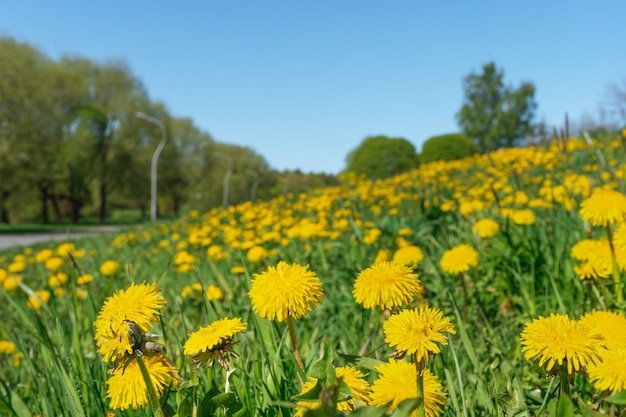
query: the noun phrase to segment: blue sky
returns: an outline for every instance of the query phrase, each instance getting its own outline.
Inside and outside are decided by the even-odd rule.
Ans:
[[[342,0],[238,1],[127,1],[109,0],[105,2],[7,0],[0,2],[0,34],[31,43],[53,58],[66,54],[85,56],[96,61],[125,58],[136,76],[143,81],[152,99],[164,102],[174,116],[191,118],[218,141],[251,147],[266,158],[272,168],[337,173],[345,167],[345,156],[368,135],[382,134],[409,139],[419,149],[427,137],[459,130],[455,117],[462,103],[462,78],[491,60],[504,69],[506,82],[532,81],[537,88],[538,116],[549,124],[561,126],[566,111],[574,122],[586,114],[595,115],[599,106],[607,103],[607,85],[626,78],[625,1],[443,1],[439,2]]]

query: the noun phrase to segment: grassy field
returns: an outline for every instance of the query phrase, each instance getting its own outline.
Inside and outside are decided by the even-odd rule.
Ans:
[[[138,226],[122,234],[0,252],[1,305],[0,350],[0,408],[2,415],[169,416],[247,415],[252,416],[332,416],[343,413],[358,416],[444,416],[624,415],[626,406],[626,338],[622,278],[626,262],[626,227],[620,226],[626,212],[624,151],[619,140],[589,144],[575,139],[547,146],[504,150],[459,161],[426,164],[416,171],[378,182],[344,176],[340,186],[202,213],[191,212],[176,221]]]

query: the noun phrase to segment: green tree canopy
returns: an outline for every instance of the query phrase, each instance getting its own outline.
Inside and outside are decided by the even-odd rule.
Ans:
[[[537,105],[534,98],[535,88],[533,84],[528,82],[521,83],[518,89],[504,84],[504,71],[497,68],[494,62],[484,64],[482,74],[470,73],[464,80],[464,102],[457,116],[459,124],[464,133],[472,139],[484,152],[504,147],[511,147],[518,144],[533,132],[533,121]]]
[[[432,137],[424,142],[420,156],[420,162],[425,163],[441,160],[449,161],[471,156],[479,152],[479,148],[475,145],[471,139],[465,135],[460,133],[452,133]]]
[[[404,138],[392,138],[381,135],[365,138],[358,147],[349,153],[346,159],[347,165],[346,171],[355,173],[365,175],[371,178],[383,178],[392,176],[417,167],[419,163],[415,148],[413,144]]]

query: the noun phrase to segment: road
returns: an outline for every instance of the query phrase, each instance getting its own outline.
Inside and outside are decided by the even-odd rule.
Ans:
[[[0,250],[14,247],[27,246],[37,243],[49,241],[68,240],[91,235],[106,233],[112,233],[120,229],[116,226],[99,226],[82,230],[78,230],[63,232],[19,233],[21,234],[0,234]]]

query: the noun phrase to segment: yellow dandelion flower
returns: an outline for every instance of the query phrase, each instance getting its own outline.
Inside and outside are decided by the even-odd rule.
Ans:
[[[51,294],[48,290],[36,290],[35,293],[37,297],[29,296],[27,303],[28,308],[35,310],[40,310],[42,302],[47,304],[50,298]]]
[[[16,289],[19,287],[19,283],[22,282],[23,278],[19,276],[9,276],[2,282],[3,288],[7,291],[11,291]]]
[[[590,365],[601,361],[601,354],[604,350],[605,342],[600,332],[577,320],[572,320],[568,316],[551,314],[549,318],[540,317],[527,324],[521,334],[522,350],[525,354],[526,359],[534,360],[539,359],[539,365],[551,373],[555,370],[555,366],[566,366],[567,372],[570,375]]]
[[[602,362],[597,363],[588,367],[588,372],[589,378],[594,386],[600,390],[608,390],[615,394],[626,389],[626,347],[621,345],[612,347],[602,354]]]
[[[138,409],[148,403],[148,394],[146,384],[136,360],[132,360],[125,368],[119,368],[113,371],[112,375],[107,382],[108,387],[107,392],[107,397],[111,399],[110,403],[110,407],[116,409],[124,410],[129,408]],[[176,368],[174,368],[164,356],[161,355],[151,356],[145,356],[142,357],[148,371],[153,386],[158,396],[160,396],[166,386],[173,382],[176,384],[179,380]]]
[[[270,320],[286,321],[288,317],[297,318],[303,317],[317,305],[323,299],[322,283],[313,271],[309,270],[307,266],[296,264],[288,264],[281,260],[276,267],[270,266],[262,273],[254,275],[249,293],[254,311],[262,318],[266,318]]]
[[[361,304],[364,308],[371,309],[379,307],[386,309],[390,309],[411,303],[420,293],[422,289],[418,277],[410,267],[400,264],[392,262],[382,262],[374,265],[362,271],[357,277],[354,284],[353,295],[357,303]]]
[[[11,354],[15,353],[16,349],[16,347],[14,343],[7,340],[0,340],[0,354]]]
[[[458,273],[466,272],[473,267],[477,267],[478,263],[479,254],[474,248],[466,244],[461,244],[445,252],[440,260],[440,265],[443,271],[452,274],[460,274]]]
[[[21,352],[17,352],[13,357],[12,361],[12,365],[14,368],[18,368],[20,364],[22,359],[24,358],[24,354]]]
[[[495,221],[491,219],[481,219],[474,224],[472,228],[472,232],[478,236],[483,239],[489,238],[495,235],[499,230],[499,224]]]
[[[584,314],[580,319],[581,322],[594,329],[597,329],[604,338],[606,345],[610,348],[614,346],[626,346],[626,317],[620,313],[609,311],[596,311]]]
[[[607,278],[611,275],[612,269],[612,265],[599,258],[595,256],[592,256],[586,261],[578,265],[573,265],[573,270],[577,275],[580,280],[586,280],[602,278]]]
[[[83,274],[77,278],[77,284],[80,285],[84,285],[89,283],[93,281],[94,279],[94,277],[90,274]]]
[[[119,263],[116,261],[112,260],[108,260],[104,262],[103,262],[100,267],[100,273],[105,276],[111,276],[115,274],[119,271],[120,267]]]
[[[352,397],[337,403],[337,410],[341,412],[352,411],[356,410],[356,400],[365,405],[368,405],[370,401],[371,388],[363,373],[356,368],[347,366],[335,368],[337,379],[343,380],[350,390]],[[296,405],[296,411],[295,416],[302,417],[305,411],[317,409],[321,406],[321,401],[299,401]],[[302,394],[306,393],[316,386],[317,382],[317,378],[312,378],[305,383],[301,391]]]
[[[63,257],[67,257],[75,251],[75,247],[73,243],[69,242],[65,242],[67,243],[63,243],[58,246],[56,251],[59,256]]]
[[[140,334],[149,331],[153,324],[158,322],[160,311],[168,301],[161,294],[155,283],[151,284],[144,284],[138,285],[134,284],[125,290],[119,290],[105,301],[94,324],[96,328],[95,338],[100,352],[106,362],[111,358],[117,358],[132,352],[130,335],[137,333],[128,328],[130,321],[136,325]]]
[[[599,250],[601,250],[604,245],[601,241],[589,239],[585,239],[576,243],[572,248],[570,252],[571,256],[575,259],[581,261],[585,261],[589,259],[590,254],[595,253]]]
[[[430,353],[435,354],[440,352],[440,348],[438,344],[447,345],[447,336],[443,333],[448,333],[455,334],[455,329],[448,317],[444,317],[443,312],[437,309],[433,309],[427,306],[421,306],[420,308],[411,310],[405,310],[397,314],[392,315],[384,322],[383,327],[385,335],[385,340],[391,347],[395,347],[399,353],[415,356],[416,360],[420,362],[428,360]]]
[[[43,263],[54,255],[54,253],[51,249],[45,248],[47,249],[43,249],[35,254],[35,260],[38,262]]]
[[[205,295],[208,301],[214,301],[219,300],[223,298],[223,291],[218,287],[214,285],[209,285],[205,291]]]
[[[590,197],[582,201],[580,211],[581,218],[594,226],[609,226],[624,219],[626,215],[626,196],[617,191],[607,189],[595,188]]]
[[[57,271],[62,267],[64,262],[62,258],[58,257],[52,257],[47,260],[46,260],[44,265],[46,269],[52,272],[56,272]]]
[[[528,209],[523,209],[521,210],[515,210],[512,214],[511,219],[515,224],[520,225],[533,225],[536,221],[536,215],[532,210]]]
[[[389,261],[390,260],[391,254],[389,249],[380,249],[377,253],[374,261],[373,264]]]
[[[245,273],[245,267],[240,265],[235,265],[237,266],[233,266],[230,270],[230,273],[237,275],[240,275]]]
[[[208,361],[211,366],[215,360],[227,369],[227,354],[233,353],[232,348],[236,342],[232,339],[236,333],[243,331],[246,327],[246,323],[242,323],[240,318],[234,318],[232,319],[224,318],[213,323],[190,334],[184,346],[184,354],[189,355],[197,366]]]
[[[251,262],[257,263],[268,257],[269,253],[261,246],[252,246],[248,251],[246,255],[246,258]]]
[[[0,284],[2,284],[9,276],[8,272],[5,269],[1,268],[0,269]]]
[[[399,248],[394,254],[392,260],[393,262],[413,267],[416,267],[420,261],[425,257],[422,251],[419,247],[412,245],[408,245]]]
[[[17,274],[22,272],[26,270],[27,266],[26,262],[22,260],[18,260],[13,262],[8,265],[7,269],[9,273],[13,274]]]
[[[377,406],[382,407],[391,402],[388,411],[392,411],[397,408],[400,403],[407,399],[417,398],[417,382],[415,365],[408,362],[391,359],[388,363],[374,367],[379,375],[372,385],[371,404]],[[442,407],[446,402],[446,394],[436,376],[432,374],[430,370],[425,369],[423,374],[424,384],[424,404],[426,417],[435,417],[441,415],[442,411]],[[417,417],[417,410],[410,415],[413,417]]]

